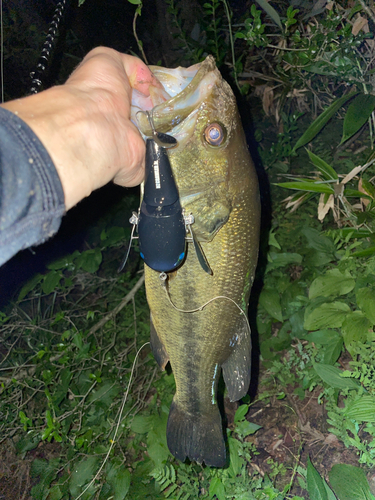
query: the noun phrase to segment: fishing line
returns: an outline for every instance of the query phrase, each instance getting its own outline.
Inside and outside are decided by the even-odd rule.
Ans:
[[[222,295],[212,298],[202,305],[201,306],[191,310],[184,310],[177,307],[173,302],[170,295],[167,284],[168,277],[167,273],[160,273],[159,277],[161,281],[162,286],[165,291],[169,302],[176,311],[189,314],[201,311],[208,305],[216,300],[225,299],[233,303],[238,309],[245,319],[247,328],[250,335],[251,335],[251,330],[249,322],[246,314],[238,304],[231,298],[227,296]]]
[[[111,452],[114,446],[115,442],[121,422],[123,412],[127,399],[131,384],[135,368],[136,362],[141,351],[146,345],[150,344],[150,342],[146,342],[139,348],[134,359],[130,376],[129,382],[124,397],[121,407],[119,416],[114,435],[112,439],[111,438],[111,443],[108,451],[102,464],[97,472],[91,481],[76,499],[79,500],[84,494],[88,490],[98,477],[107,462]]]

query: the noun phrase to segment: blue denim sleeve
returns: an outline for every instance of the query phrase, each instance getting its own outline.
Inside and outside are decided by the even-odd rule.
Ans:
[[[42,243],[56,233],[60,226],[61,220],[65,210],[63,189],[55,167],[48,153],[41,142],[28,125],[14,114],[0,107],[0,265],[2,265],[20,250]]]

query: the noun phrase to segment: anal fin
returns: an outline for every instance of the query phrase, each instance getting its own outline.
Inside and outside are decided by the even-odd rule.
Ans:
[[[155,328],[151,316],[150,321],[150,339],[151,349],[156,361],[162,370],[164,370],[169,360],[169,358],[165,348],[159,337]]]
[[[228,392],[229,397],[231,402],[237,401],[246,395],[250,384],[251,372],[251,339],[249,327],[245,317],[243,317],[243,324],[237,335],[237,341],[230,356],[222,365],[223,376]]]

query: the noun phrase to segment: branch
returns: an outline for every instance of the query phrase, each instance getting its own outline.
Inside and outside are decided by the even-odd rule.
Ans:
[[[143,273],[141,277],[133,288],[115,308],[105,316],[97,323],[92,327],[88,333],[88,335],[95,333],[99,329],[107,322],[114,318],[125,306],[135,295],[144,283],[145,277]]]

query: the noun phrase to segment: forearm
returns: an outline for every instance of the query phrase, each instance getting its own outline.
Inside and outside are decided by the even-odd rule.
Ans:
[[[57,231],[60,225],[62,216],[65,211],[64,200],[64,195],[59,177],[49,155],[39,140],[26,124],[16,116],[0,108],[0,266],[20,250],[43,242]]]

